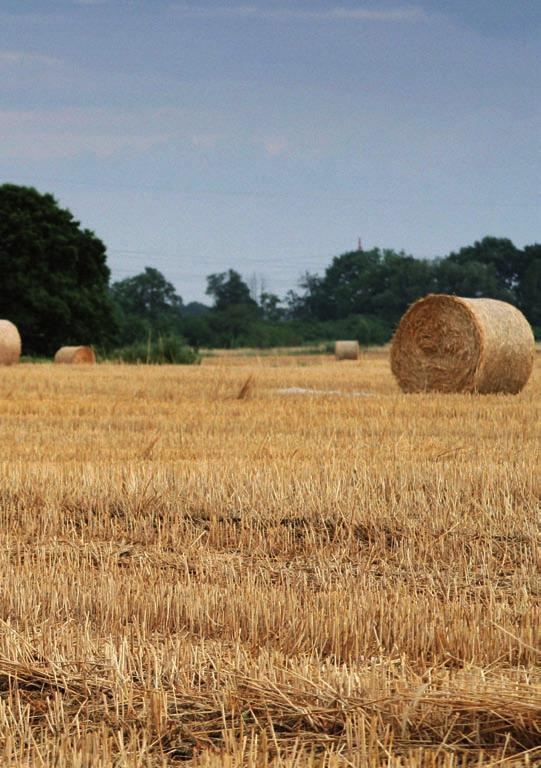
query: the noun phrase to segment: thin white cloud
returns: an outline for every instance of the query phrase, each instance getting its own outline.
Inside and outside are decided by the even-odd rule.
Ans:
[[[25,51],[12,51],[0,50],[0,66],[5,65],[9,66],[14,65],[18,66],[23,65],[33,65],[52,66],[60,64],[60,60],[54,57],[42,54]]]
[[[113,109],[71,108],[19,110],[0,110],[0,158],[37,160],[70,157],[85,153],[92,154],[98,157],[108,157],[125,150],[144,152],[177,136],[177,131],[173,125],[160,125],[161,111],[144,114],[133,114]]]
[[[261,20],[292,21],[359,21],[392,22],[418,21],[426,18],[424,11],[418,6],[409,6],[398,8],[376,10],[372,9],[335,7],[324,10],[316,10],[281,8],[267,9],[250,5],[203,7],[196,7],[192,5],[174,5],[171,9],[185,17],[210,19],[215,18],[235,18]]]

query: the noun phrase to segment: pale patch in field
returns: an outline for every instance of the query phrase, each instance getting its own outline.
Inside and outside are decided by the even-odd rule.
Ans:
[[[299,387],[289,387],[276,390],[279,395],[311,395],[347,397],[371,397],[376,396],[376,393],[367,391],[353,391],[349,392],[338,390],[323,390]]]

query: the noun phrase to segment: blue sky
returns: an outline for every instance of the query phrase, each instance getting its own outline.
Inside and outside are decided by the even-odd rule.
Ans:
[[[360,235],[365,246],[397,247],[420,257],[438,256],[488,234],[511,237],[518,245],[540,241],[541,143],[541,1],[529,0],[421,0],[417,2],[261,0],[182,2],[178,0],[2,0],[0,7],[0,180],[28,184],[51,193],[106,242],[114,280],[136,273],[148,264],[160,268],[186,300],[204,299],[205,275],[232,267],[282,296],[305,270],[322,271],[333,256],[354,247]]]

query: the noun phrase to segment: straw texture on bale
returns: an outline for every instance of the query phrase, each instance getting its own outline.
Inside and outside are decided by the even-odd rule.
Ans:
[[[360,350],[358,341],[354,340],[345,340],[343,341],[336,341],[335,346],[335,356],[337,360],[358,360]]]
[[[21,338],[17,328],[13,323],[7,320],[0,320],[0,365],[10,365],[18,363],[21,353]]]
[[[54,363],[79,364],[94,364],[96,361],[94,353],[91,347],[87,346],[67,346],[59,349],[56,353],[54,359]]]
[[[520,311],[508,303],[491,299],[472,299],[446,295],[428,295],[412,305],[402,318],[393,340],[391,351],[391,365],[393,373],[404,392],[436,391],[441,392],[517,393],[526,385],[532,371],[535,347],[533,333],[529,323]]]

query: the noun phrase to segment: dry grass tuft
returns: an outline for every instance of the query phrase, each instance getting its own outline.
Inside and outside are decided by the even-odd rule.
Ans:
[[[250,374],[243,383],[238,392],[237,397],[238,400],[244,400],[248,398],[252,393],[254,389],[255,385],[255,376],[252,374]]]

